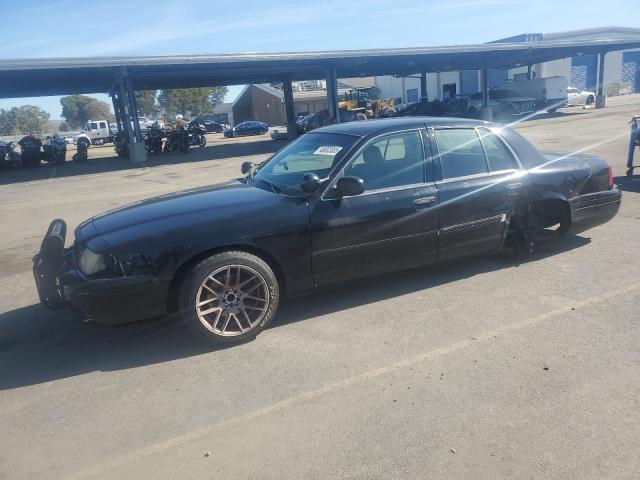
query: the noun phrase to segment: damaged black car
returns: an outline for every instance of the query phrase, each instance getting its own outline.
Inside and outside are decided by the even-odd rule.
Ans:
[[[191,330],[216,343],[238,342],[254,337],[269,325],[283,296],[297,296],[326,284],[498,250],[507,244],[524,254],[532,252],[538,242],[585,230],[614,218],[620,206],[621,194],[614,184],[610,168],[603,159],[577,155],[545,156],[511,128],[476,120],[410,117],[333,125],[305,134],[259,165],[243,164],[243,178],[145,200],[93,217],[76,227],[73,242],[66,242],[66,224],[62,219],[53,221],[34,260],[34,273],[41,302],[52,308],[69,306],[103,324],[117,324],[177,313]]]

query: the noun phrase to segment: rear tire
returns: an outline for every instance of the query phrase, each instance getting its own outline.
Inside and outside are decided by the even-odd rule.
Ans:
[[[590,95],[587,99],[586,102],[587,107],[595,102],[595,98],[594,97]]]
[[[243,251],[227,251],[209,257],[195,265],[188,273],[180,286],[179,297],[179,306],[182,318],[191,332],[210,343],[221,345],[237,343],[253,339],[267,327],[275,314],[279,301],[279,288],[276,276],[267,263],[259,257]]]

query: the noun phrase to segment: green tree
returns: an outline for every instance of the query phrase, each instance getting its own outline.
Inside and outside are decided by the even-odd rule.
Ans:
[[[224,99],[228,92],[228,88],[225,86],[218,87],[213,87],[212,92],[210,96],[210,100],[213,107],[220,104],[224,102]]]
[[[175,89],[162,90],[158,96],[158,104],[163,109],[166,114],[171,115],[195,116],[213,112],[213,107],[223,100],[227,92],[227,87],[203,87],[199,88]]]
[[[72,129],[66,121],[62,121],[58,126],[58,130],[62,132],[66,132]]]
[[[135,94],[138,107],[139,114],[148,117],[154,117],[159,111],[157,103],[157,90],[148,90],[144,91],[136,91]]]
[[[114,116],[111,112],[111,108],[106,102],[98,100],[94,98],[83,95],[72,95],[61,98],[62,112],[62,116],[71,128],[80,128],[84,126],[88,120],[106,120],[110,122],[114,121]]]
[[[29,105],[23,105],[18,107],[14,107],[10,109],[0,109],[0,135],[17,135],[29,133],[33,133],[40,134],[48,130],[50,115],[45,111],[37,106]]]

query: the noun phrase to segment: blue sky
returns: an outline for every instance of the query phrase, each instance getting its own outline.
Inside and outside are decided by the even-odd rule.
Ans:
[[[0,58],[126,55],[133,54],[159,55],[181,53],[226,53],[427,46],[478,43],[527,32],[552,32],[610,25],[640,27],[640,11],[637,0],[613,0],[606,2],[563,0],[361,0],[322,0],[318,2],[295,2],[279,0],[210,1],[193,2],[166,0],[110,0],[104,4],[74,0],[2,0],[2,18],[6,20],[0,29]],[[51,113],[52,118],[60,118],[59,97],[0,100],[1,109],[26,103],[40,106]],[[227,101],[232,100],[242,87],[231,87]],[[118,17],[107,14],[122,11]]]

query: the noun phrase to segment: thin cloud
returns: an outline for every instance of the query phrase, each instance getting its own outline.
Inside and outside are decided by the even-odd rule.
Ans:
[[[463,0],[432,4],[421,2],[411,2],[403,5],[391,4],[387,1],[375,0],[367,2],[367,8],[363,9],[361,4],[348,4],[334,0],[319,5],[283,6],[260,8],[260,15],[255,14],[255,9],[248,8],[244,17],[237,10],[226,13],[215,12],[217,17],[203,20],[184,16],[183,5],[172,4],[159,9],[152,22],[135,22],[130,26],[120,25],[107,35],[65,35],[64,44],[40,50],[36,55],[49,57],[58,56],[83,56],[120,55],[130,53],[156,53],[159,49],[168,48],[173,51],[194,52],[194,47],[200,52],[220,51],[215,41],[202,43],[204,37],[212,39],[235,38],[239,35],[253,35],[257,32],[269,38],[274,44],[274,36],[283,44],[298,37],[301,22],[309,21],[317,25],[335,21],[337,11],[343,19],[352,18],[358,24],[365,26],[402,18],[432,18],[437,15],[439,25],[444,22],[455,24],[456,10],[479,9],[504,4],[505,0]],[[67,22],[75,23],[69,16],[79,12],[64,12]],[[337,26],[340,31],[353,32],[353,25],[348,28]],[[30,39],[18,46],[29,49]],[[310,38],[318,38],[317,34],[306,32]],[[177,49],[175,44],[183,44],[185,48]],[[189,45],[188,40],[201,40]],[[32,46],[45,46],[36,42]],[[295,46],[289,50],[300,49]]]

